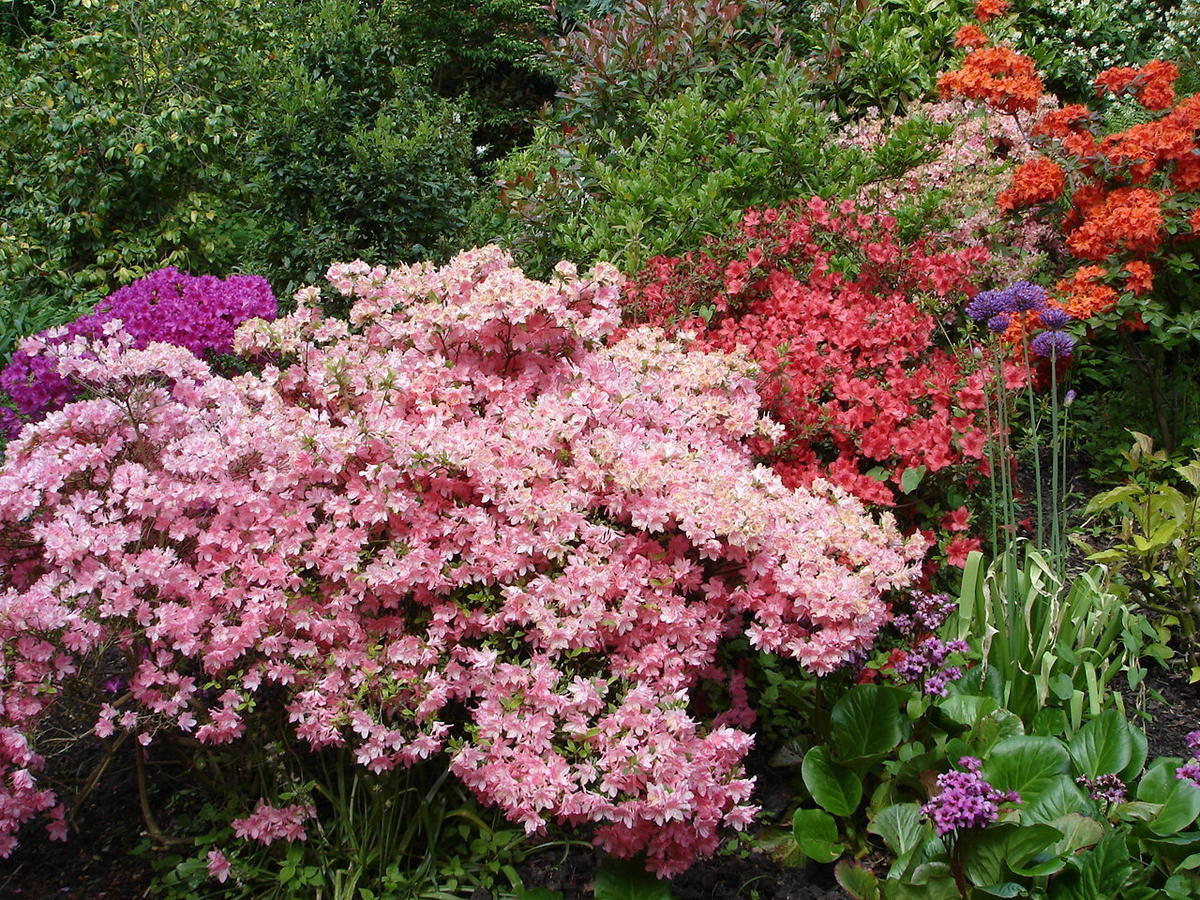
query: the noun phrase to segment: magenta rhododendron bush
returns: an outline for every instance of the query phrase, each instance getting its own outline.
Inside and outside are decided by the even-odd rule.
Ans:
[[[265,361],[261,373],[222,378],[185,349],[155,342],[140,348],[112,322],[98,341],[80,337],[58,349],[59,372],[87,386],[89,398],[52,413],[9,445],[0,480],[0,856],[11,851],[17,827],[47,811],[61,833],[62,811],[39,784],[36,727],[59,683],[83,670],[101,647],[121,647],[129,661],[128,695],[98,711],[97,734],[128,729],[147,745],[159,729],[178,728],[211,745],[243,736],[254,703],[283,695],[297,736],[311,746],[350,745],[362,765],[379,772],[445,751],[453,772],[480,797],[534,832],[550,820],[594,825],[596,842],[620,857],[644,852],[657,873],[673,874],[716,847],[720,825],[743,826],[754,812],[741,762],[751,742],[744,706],[706,724],[690,706],[691,691],[713,666],[720,641],[736,634],[825,674],[866,649],[887,613],[880,592],[911,582],[925,548],[823,481],[795,491],[753,461],[746,440],[778,432],[759,415],[753,365],[742,355],[687,350],[650,328],[604,343],[619,323],[619,275],[603,266],[582,277],[564,263],[550,284],[529,280],[495,247],[463,253],[445,268],[334,266],[328,280],[353,302],[349,322],[322,317],[316,287],[299,292],[297,312],[272,324],[257,319],[240,327],[235,349]]]

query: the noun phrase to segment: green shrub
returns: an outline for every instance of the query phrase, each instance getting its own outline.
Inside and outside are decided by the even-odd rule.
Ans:
[[[849,196],[863,183],[881,176],[881,165],[902,168],[920,159],[926,141],[908,141],[906,148],[889,141],[873,153],[833,142],[831,116],[808,98],[806,77],[780,57],[764,73],[749,66],[741,72],[739,86],[728,99],[712,99],[703,83],[638,109],[644,132],[624,142],[612,129],[564,135],[560,123],[542,122],[530,147],[506,159],[498,168],[499,204],[492,201],[477,210],[474,240],[497,239],[513,248],[525,266],[543,273],[562,257],[587,262],[605,258],[626,271],[637,271],[651,256],[681,253],[699,247],[705,237],[725,232],[748,206],[776,204],[798,196]]]
[[[463,103],[441,98],[403,66],[405,55],[391,38],[391,24],[376,12],[360,12],[352,2],[325,3],[305,34],[295,34],[292,45],[278,49],[275,60],[263,67],[260,97],[249,123],[254,138],[248,179],[268,235],[261,246],[246,249],[256,268],[271,275],[281,296],[302,282],[315,280],[329,262],[360,257],[398,262],[443,254],[457,245],[467,210],[478,186],[472,171],[474,122]]]

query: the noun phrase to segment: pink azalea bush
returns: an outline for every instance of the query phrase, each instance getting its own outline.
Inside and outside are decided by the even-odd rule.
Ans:
[[[890,119],[876,112],[848,125],[841,135],[840,144],[871,151],[886,143],[890,134],[910,120],[921,119],[952,129],[946,139],[932,139],[925,147],[931,158],[899,176],[866,185],[855,198],[860,206],[891,214],[931,190],[941,194],[926,221],[954,247],[986,247],[992,256],[979,275],[1002,285],[1031,275],[1044,265],[1047,253],[1056,250],[1060,244],[1051,225],[1030,216],[1019,221],[1004,215],[996,204],[996,195],[1005,181],[1001,173],[1039,154],[1030,130],[1035,119],[1032,114],[1021,113],[1010,115],[980,110],[960,100],[912,103],[903,119]],[[1044,96],[1038,108],[1043,112],[1053,107],[1054,100]]]
[[[353,303],[348,322],[321,316],[316,287],[299,292],[297,312],[274,323],[257,320],[240,327],[235,349],[267,360],[261,373],[222,378],[186,349],[157,342],[141,347],[115,326],[57,348],[58,371],[90,387],[90,398],[53,413],[9,444],[0,484],[0,852],[10,852],[17,826],[50,809],[61,824],[61,807],[35,780],[41,763],[31,741],[56,689],[104,645],[125,648],[128,693],[100,713],[98,733],[128,729],[148,744],[159,729],[177,728],[210,745],[242,737],[255,703],[283,693],[296,735],[312,747],[351,746],[359,763],[377,773],[445,752],[453,772],[480,797],[534,833],[551,820],[594,826],[595,842],[619,857],[645,852],[650,868],[666,877],[716,847],[720,826],[743,827],[754,813],[742,761],[753,738],[730,724],[706,724],[691,713],[691,693],[725,638],[744,632],[753,644],[826,674],[869,646],[887,611],[880,593],[912,581],[924,550],[920,538],[904,539],[889,516],[873,521],[858,501],[822,482],[794,491],[752,460],[747,440],[779,431],[759,415],[753,365],[742,354],[690,351],[650,327],[605,344],[619,323],[619,275],[604,265],[583,276],[564,263],[549,284],[529,280],[495,247],[463,253],[444,268],[334,265],[328,280]],[[248,836],[299,837],[309,809],[261,810],[237,824]]]

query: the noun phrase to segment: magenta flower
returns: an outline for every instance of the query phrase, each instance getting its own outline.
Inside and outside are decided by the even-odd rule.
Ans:
[[[1001,803],[1021,803],[1017,792],[997,790],[980,775],[982,762],[976,757],[962,757],[958,763],[965,771],[951,771],[938,776],[937,781],[939,791],[921,808],[921,812],[932,820],[937,834],[941,836],[963,829],[981,828],[998,819]]]

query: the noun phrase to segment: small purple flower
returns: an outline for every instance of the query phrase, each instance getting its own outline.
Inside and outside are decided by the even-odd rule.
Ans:
[[[992,331],[998,333],[1002,333],[1008,329],[1012,318],[1007,314],[1001,313],[990,318],[987,322],[987,327]]]
[[[903,683],[920,685],[923,693],[932,696],[947,696],[946,684],[961,678],[963,673],[961,666],[945,666],[947,659],[954,653],[966,654],[969,649],[967,642],[956,640],[946,642],[929,634],[910,649],[896,654],[893,669],[894,676]]]
[[[1059,331],[1042,331],[1032,339],[1030,346],[1032,351],[1038,357],[1055,357],[1062,358],[1072,356],[1076,342],[1075,338],[1067,332]]]
[[[103,690],[107,693],[118,693],[124,686],[124,679],[118,676],[116,676],[105,680],[102,684]]]
[[[8,441],[14,439],[18,434],[23,423],[19,415],[12,408],[5,406],[0,406],[0,441]]]
[[[910,613],[893,616],[893,625],[903,634],[910,636],[935,632],[957,607],[956,601],[947,594],[921,591],[911,591],[909,595],[912,609]]]
[[[1187,736],[1187,742],[1189,751],[1193,758],[1176,769],[1176,778],[1183,780],[1189,780],[1200,788],[1200,731],[1192,731]]]
[[[1056,330],[1064,328],[1074,320],[1073,316],[1065,310],[1055,307],[1048,307],[1040,311],[1039,318],[1045,327],[1051,329]]]
[[[1076,783],[1088,789],[1090,796],[1098,803],[1114,805],[1123,801],[1126,796],[1126,786],[1119,776],[1114,774],[1098,776],[1095,780],[1085,775],[1076,779]]]
[[[1073,389],[1067,391],[1064,397],[1064,406],[1069,406],[1077,399],[1077,392]]]
[[[1048,294],[1043,287],[1026,281],[1018,281],[1008,287],[1004,292],[1008,299],[1008,309],[1014,311],[1021,311],[1040,310],[1045,306]]]
[[[999,791],[980,776],[982,762],[976,757],[962,757],[957,764],[965,771],[951,771],[938,776],[937,781],[939,792],[921,807],[921,812],[932,820],[937,834],[942,836],[960,829],[984,827],[999,818],[1000,803],[1021,803],[1018,793],[1010,791]]]

